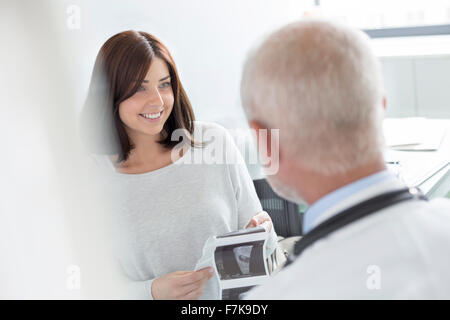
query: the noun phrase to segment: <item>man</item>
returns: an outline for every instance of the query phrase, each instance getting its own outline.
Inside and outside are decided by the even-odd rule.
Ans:
[[[263,285],[254,289],[247,295],[248,299],[405,299],[450,298],[450,199],[424,200],[413,194],[393,175],[387,171],[383,157],[384,142],[381,125],[386,104],[378,61],[371,52],[366,35],[361,32],[339,24],[311,19],[291,24],[270,35],[248,58],[244,68],[241,90],[242,102],[251,127],[255,129],[279,129],[279,169],[277,174],[266,177],[274,190],[282,196],[298,203],[305,202],[310,205],[304,217],[304,239],[314,233],[313,241],[306,245],[291,264]],[[316,237],[317,231],[330,222],[329,218],[342,222],[341,226]],[[342,218],[350,213],[358,218],[346,222]],[[409,200],[389,201],[400,195],[407,196]],[[379,209],[365,210],[374,206]]]

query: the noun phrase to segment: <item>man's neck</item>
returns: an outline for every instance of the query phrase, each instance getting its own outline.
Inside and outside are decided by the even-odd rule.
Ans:
[[[386,170],[386,166],[382,157],[363,166],[353,169],[342,174],[338,174],[329,176],[310,171],[301,173],[303,182],[302,185],[307,186],[301,193],[306,201],[310,204],[312,204],[324,196],[344,186],[363,178],[381,171]]]

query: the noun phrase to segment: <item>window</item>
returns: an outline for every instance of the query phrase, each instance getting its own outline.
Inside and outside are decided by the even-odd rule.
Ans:
[[[434,35],[450,34],[450,0],[435,0],[431,1],[427,0],[379,0],[375,1],[363,0],[314,0],[315,10],[319,11],[321,15],[332,18],[351,25],[355,27],[363,29],[372,37],[388,37],[411,36]]]

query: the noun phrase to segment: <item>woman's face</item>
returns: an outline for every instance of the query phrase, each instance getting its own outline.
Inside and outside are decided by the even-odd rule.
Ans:
[[[158,138],[163,128],[164,123],[166,122],[173,108],[174,98],[169,70],[165,61],[159,58],[154,58],[146,76],[135,94],[122,102],[119,106],[119,115],[122,121],[125,125],[126,130],[131,139],[139,135],[145,135],[154,136]]]

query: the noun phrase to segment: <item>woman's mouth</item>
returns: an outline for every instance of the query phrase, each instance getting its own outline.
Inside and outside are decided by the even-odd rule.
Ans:
[[[159,121],[162,117],[164,110],[159,111],[161,112],[155,113],[151,113],[139,114],[139,116],[141,116],[145,120],[149,122],[155,122]]]

